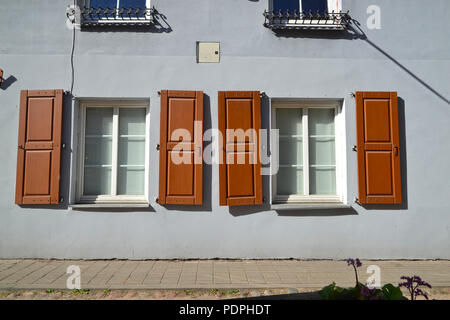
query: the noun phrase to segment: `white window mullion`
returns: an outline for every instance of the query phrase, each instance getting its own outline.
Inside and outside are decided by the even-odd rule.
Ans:
[[[309,195],[309,145],[308,124],[308,108],[304,107],[306,108],[303,108],[302,125],[303,133],[302,131],[303,137],[303,167],[304,187],[304,195],[307,196]]]
[[[112,150],[112,161],[111,184],[111,195],[117,195],[117,186],[118,164],[118,149],[119,121],[119,107],[114,107],[113,112],[113,123]]]
[[[308,108],[303,108],[302,126],[303,128],[303,186],[304,194],[305,196],[309,196],[309,146],[308,123]]]

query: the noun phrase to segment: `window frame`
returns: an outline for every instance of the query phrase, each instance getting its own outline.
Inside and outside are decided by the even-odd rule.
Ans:
[[[281,108],[293,108],[302,109],[302,128],[303,168],[303,184],[304,195],[293,194],[291,195],[281,195],[277,194],[277,173],[273,173],[273,167],[271,164],[271,204],[278,204],[339,204],[346,203],[346,157],[345,153],[346,147],[344,106],[342,101],[333,100],[311,99],[275,99],[271,99],[271,114],[270,119],[271,125],[271,129],[277,129],[276,124],[276,109]],[[313,108],[319,108],[334,109],[335,139],[335,157],[336,179],[336,195],[313,195],[309,194],[309,141],[308,118],[308,110]],[[271,148],[278,164],[279,154],[279,139],[273,139],[276,145]]]
[[[149,134],[150,130],[150,105],[148,101],[140,100],[113,100],[104,99],[100,100],[88,100],[80,102],[80,117],[79,126],[78,149],[77,183],[76,190],[76,203],[83,204],[148,204],[149,184],[149,146],[150,138]],[[113,108],[112,155],[111,188],[113,194],[109,195],[84,195],[84,176],[85,142],[86,110],[91,107],[100,108]],[[143,195],[117,195],[117,188],[118,166],[118,149],[119,121],[120,115],[118,112],[119,108],[145,108],[145,132],[144,193]]]

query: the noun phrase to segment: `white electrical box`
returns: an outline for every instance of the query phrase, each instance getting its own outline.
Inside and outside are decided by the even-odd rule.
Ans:
[[[219,63],[220,59],[220,43],[218,42],[197,42],[197,62],[200,63]]]

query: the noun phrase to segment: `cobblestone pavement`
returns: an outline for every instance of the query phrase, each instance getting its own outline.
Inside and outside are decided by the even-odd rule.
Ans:
[[[101,294],[105,290],[136,290],[137,294],[143,292],[138,290],[168,290],[203,289],[262,289],[302,288],[306,290],[320,288],[334,281],[340,286],[354,286],[354,270],[343,261],[319,260],[310,261],[304,260],[155,260],[141,261],[119,260],[50,260],[19,259],[15,260],[0,260],[0,289],[12,295],[12,290],[48,290],[64,290],[69,276],[66,272],[69,265],[79,266],[81,271],[81,289],[98,289]],[[418,275],[433,285],[434,289],[450,287],[450,260],[428,261],[366,261],[359,270],[360,281],[364,283],[368,276],[365,269],[370,265],[380,266],[382,284],[390,282],[397,285],[402,275]]]
[[[88,289],[76,290],[56,290],[52,289],[42,290],[0,290],[0,300],[199,300],[247,299],[270,300],[315,300],[320,299],[317,289],[309,288],[285,288],[281,289],[196,289],[174,290],[124,290],[116,289],[92,290]],[[428,299],[445,300],[450,300],[450,288],[436,288],[426,291],[430,294]],[[422,296],[418,300],[425,300]],[[408,297],[405,291],[404,296]]]

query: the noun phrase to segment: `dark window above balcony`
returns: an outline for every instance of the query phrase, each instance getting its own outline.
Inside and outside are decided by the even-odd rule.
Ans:
[[[120,25],[147,25],[151,23],[153,11],[150,6],[150,0],[79,0],[81,10],[82,26]]]
[[[349,22],[349,14],[342,12],[342,0],[271,0],[271,5],[270,10],[264,12],[265,20],[264,26],[273,29],[326,29],[341,30],[346,28]]]

